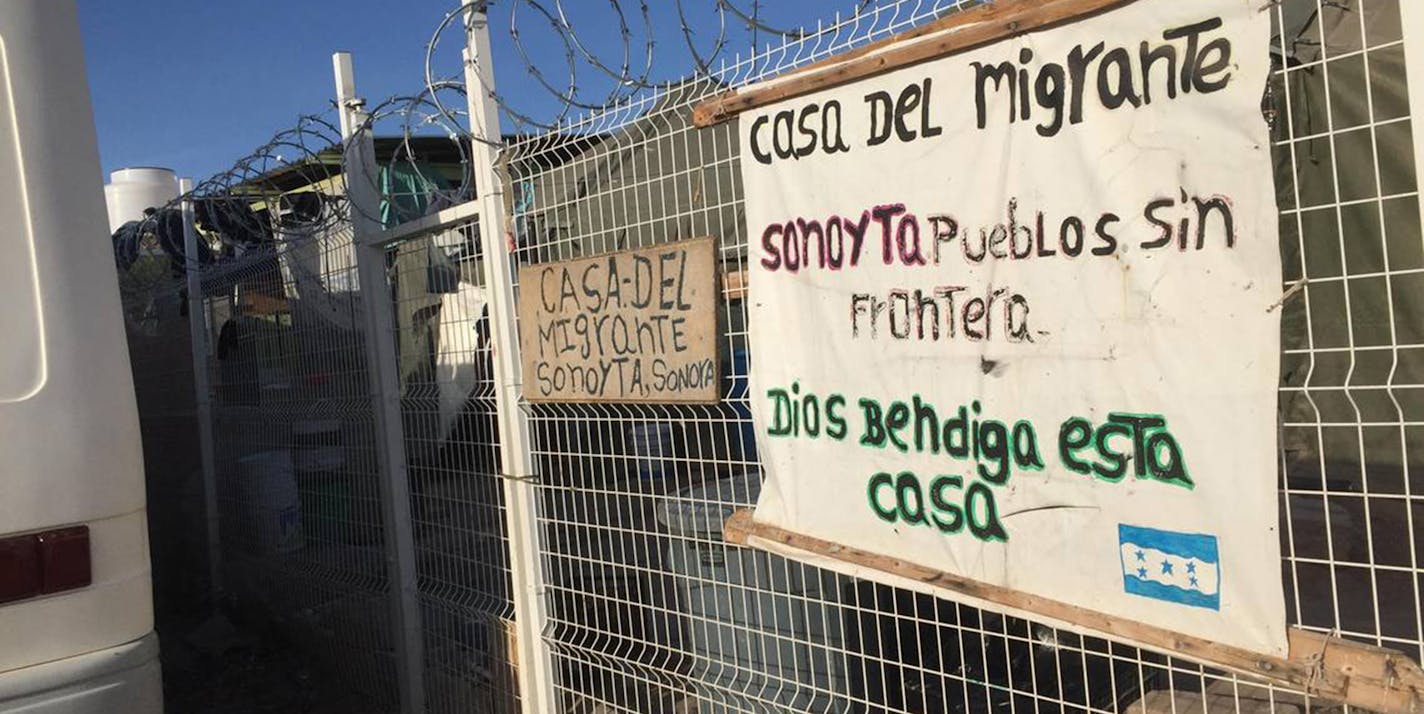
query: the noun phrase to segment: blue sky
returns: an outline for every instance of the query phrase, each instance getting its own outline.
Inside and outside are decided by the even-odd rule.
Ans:
[[[372,100],[414,92],[423,86],[424,46],[447,11],[459,5],[451,0],[78,0],[104,171],[135,165],[165,166],[200,179],[226,168],[302,115],[330,108],[333,91],[330,56],[336,50],[353,51],[360,94]],[[551,98],[530,76],[508,31],[511,9],[516,10],[524,52],[551,78],[567,76],[564,44],[533,4],[502,0],[493,6],[498,84],[510,101],[535,114],[551,112]],[[616,20],[606,0],[565,0],[581,41],[607,64],[620,65],[623,53]],[[650,0],[658,79],[671,79],[692,67],[673,0]],[[763,0],[762,21],[780,27],[813,23],[852,1]],[[699,39],[710,45],[717,31],[716,0],[683,0]],[[458,32],[451,32],[439,44],[438,74],[458,72]],[[639,17],[631,17],[635,62],[644,56],[647,37]],[[585,65],[578,83],[587,88],[607,79]],[[751,39],[739,26],[731,31],[732,41],[743,46]],[[736,0],[738,6],[750,10],[753,0]],[[555,0],[543,0],[542,7],[555,8]],[[638,3],[623,0],[632,13]]]

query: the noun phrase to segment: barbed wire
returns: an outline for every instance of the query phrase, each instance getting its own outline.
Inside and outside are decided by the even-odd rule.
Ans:
[[[719,78],[727,65],[738,62],[737,52],[754,51],[758,46],[799,42],[823,30],[823,25],[807,26],[787,15],[797,10],[764,0],[674,0],[659,5],[657,12],[647,0],[611,0],[577,3],[566,0],[472,0],[445,14],[425,48],[425,81],[429,84],[458,74],[441,75],[436,71],[442,39],[453,30],[464,33],[478,12],[493,30],[503,27],[514,53],[500,61],[515,60],[515,69],[506,76],[530,78],[513,83],[521,89],[518,100],[483,83],[480,66],[469,74],[481,83],[477,89],[498,104],[504,124],[519,134],[559,131],[576,115],[603,113],[626,104],[638,94],[678,81]],[[848,9],[826,19],[834,26],[858,23],[860,16],[907,4],[902,0],[855,0]],[[536,29],[547,32],[552,38],[542,55],[531,50],[525,38]],[[966,0],[920,0],[911,4],[945,11],[966,4]],[[472,137],[497,144],[501,137]],[[459,36],[456,43],[464,47],[465,37]],[[542,105],[548,108],[540,113],[534,107]]]
[[[200,233],[203,261],[216,261],[317,236],[350,224],[352,207],[346,198],[348,180],[368,181],[380,199],[379,215],[365,216],[389,226],[475,197],[470,141],[504,147],[507,138],[569,133],[581,118],[617,112],[680,81],[695,80],[724,86],[727,68],[755,57],[827,34],[827,26],[869,36],[864,27],[888,27],[912,18],[928,19],[981,0],[844,0],[849,6],[814,26],[806,24],[803,9],[764,0],[600,0],[470,0],[443,13],[425,45],[422,89],[370,105],[355,135],[378,140],[378,171],[363,177],[344,176],[345,153],[354,142],[343,142],[334,107],[321,114],[304,115],[228,168],[198,183],[189,193],[133,222],[114,236],[116,259],[127,270],[140,255],[166,253],[174,273],[182,273],[184,259],[182,235],[173,235],[173,217],[191,199]],[[502,93],[481,79],[491,73],[462,51],[475,21],[489,23],[490,34],[501,39],[501,77],[518,92]],[[500,127],[475,133],[468,108],[470,90],[493,100],[501,116]]]

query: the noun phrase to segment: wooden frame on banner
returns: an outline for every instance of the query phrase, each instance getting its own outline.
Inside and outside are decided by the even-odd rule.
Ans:
[[[724,538],[728,543],[756,547],[756,539],[776,543],[793,549],[923,583],[1008,608],[1045,617],[1098,632],[1110,638],[1143,646],[1228,669],[1270,683],[1279,684],[1318,697],[1390,714],[1409,714],[1424,711],[1424,669],[1401,653],[1295,628],[1289,631],[1289,655],[1285,658],[1271,657],[1014,590],[988,584],[901,560],[754,522],[751,509],[737,511],[724,525]]]
[[[829,58],[767,81],[719,94],[698,104],[693,111],[693,123],[699,127],[712,126],[731,119],[742,112],[989,44],[1017,35],[1077,20],[1093,14],[1129,4],[1136,0],[1002,0],[962,10],[908,31]]]
[[[1402,653],[1294,627],[1288,630],[1288,656],[1272,657],[1050,599],[989,584],[849,546],[755,522],[751,509],[737,511],[723,526],[727,543],[766,549],[771,544],[925,584],[1008,609],[1036,615],[1102,634],[1109,639],[1138,645],[1218,667],[1312,696],[1389,714],[1424,714],[1424,669]],[[1136,0],[1001,0],[954,13],[911,30],[826,59],[758,84],[720,93],[696,105],[692,119],[697,127],[714,126],[751,110],[980,47],[1026,33],[1078,20],[1130,4]],[[746,275],[724,275],[723,295],[740,297],[746,295]],[[1260,0],[1265,7],[1275,4],[1270,0]],[[1404,9],[1406,25],[1411,11]]]

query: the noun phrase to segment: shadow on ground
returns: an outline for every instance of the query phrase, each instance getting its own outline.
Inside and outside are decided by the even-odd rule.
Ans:
[[[184,632],[162,634],[162,654],[166,714],[385,714],[359,696],[337,690],[326,683],[310,661],[297,650],[274,636],[235,626],[220,617],[190,627]]]

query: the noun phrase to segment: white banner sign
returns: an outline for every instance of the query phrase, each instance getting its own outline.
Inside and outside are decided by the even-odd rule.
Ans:
[[[741,118],[741,152],[752,253],[750,291],[754,414],[768,478],[755,521],[1088,609],[1263,653],[1284,655],[1286,643],[1278,534],[1276,428],[1281,270],[1268,132],[1261,108],[1269,70],[1269,18],[1257,0],[1142,0],[1117,11],[750,112]]]

